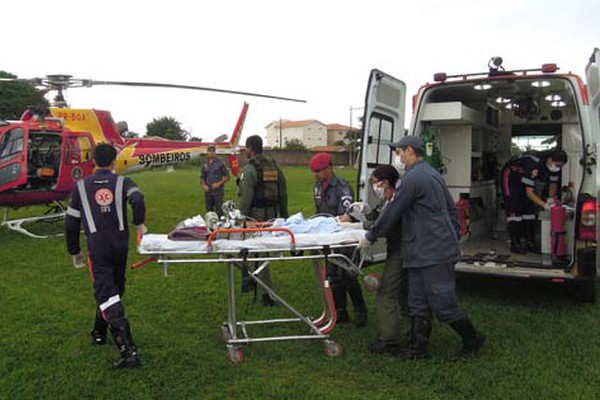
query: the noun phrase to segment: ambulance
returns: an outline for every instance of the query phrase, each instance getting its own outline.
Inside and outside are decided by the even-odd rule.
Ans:
[[[501,57],[492,57],[485,72],[450,75],[436,72],[431,83],[425,84],[412,99],[412,117],[409,128],[405,130],[406,86],[404,82],[376,69],[370,72],[365,102],[358,182],[358,197],[373,206],[379,202],[369,183],[370,173],[379,165],[392,163],[394,155],[388,144],[397,141],[404,135],[416,135],[423,138],[426,148],[425,159],[442,174],[456,203],[461,225],[462,258],[455,266],[456,272],[495,276],[543,280],[563,285],[578,299],[585,302],[595,302],[598,252],[597,244],[600,177],[597,160],[600,140],[600,49],[594,49],[585,71],[587,80],[571,73],[562,73],[556,64],[544,64],[537,68],[512,70],[504,69]],[[500,170],[507,161],[524,155],[557,149],[565,151],[569,159],[560,173],[560,201],[549,210],[538,210],[536,223],[536,251],[521,254],[511,253],[505,213],[500,188]],[[371,263],[385,260],[385,243],[380,239],[369,255]],[[537,185],[536,191],[544,191],[543,185]]]

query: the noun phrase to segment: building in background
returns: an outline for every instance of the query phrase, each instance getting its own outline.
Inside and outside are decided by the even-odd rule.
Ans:
[[[300,140],[308,149],[318,146],[330,146],[343,142],[348,143],[347,134],[351,127],[339,124],[332,124],[326,125],[317,120],[312,119],[299,121],[283,120],[277,120],[272,122],[266,126],[267,133],[266,138],[266,146],[270,147],[274,149],[284,147],[286,142],[292,139]]]

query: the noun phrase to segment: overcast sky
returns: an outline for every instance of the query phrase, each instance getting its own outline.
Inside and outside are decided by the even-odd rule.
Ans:
[[[59,73],[98,80],[134,81],[184,84],[270,94],[307,100],[306,105],[243,96],[181,90],[104,87],[72,89],[66,93],[71,107],[106,109],[112,111],[115,120],[126,120],[133,131],[144,133],[146,124],[156,117],[171,116],[195,136],[210,140],[221,134],[231,132],[245,100],[250,106],[243,137],[253,134],[266,135],[265,126],[277,119],[316,119],[324,123],[350,124],[350,107],[362,108],[369,71],[378,68],[406,82],[409,97],[436,72],[459,73],[486,71],[490,56],[502,56],[505,69],[535,68],[554,61],[562,70],[582,74],[593,47],[600,47],[600,1],[508,0],[495,2],[458,0],[448,1],[421,0],[417,2],[332,0],[278,1],[242,0],[196,1],[183,0],[134,2],[107,0],[96,2],[65,0],[58,2],[34,0],[27,1],[5,0],[2,6],[2,51],[0,69],[27,78]],[[354,110],[352,123],[357,127],[360,110]]]

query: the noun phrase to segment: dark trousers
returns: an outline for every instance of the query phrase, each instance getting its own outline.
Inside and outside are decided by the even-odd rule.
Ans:
[[[387,257],[381,279],[381,286],[377,292],[376,301],[376,310],[378,318],[379,330],[379,337],[382,341],[391,342],[396,342],[400,341],[403,326],[402,319],[408,315],[408,271],[402,267],[401,252],[388,252]]]
[[[97,305],[101,309],[103,318],[109,323],[114,320],[125,316],[124,308],[120,299],[121,299],[125,292],[126,277],[125,273],[126,269],[128,250],[128,241],[121,240],[116,244],[108,240],[104,241],[96,240],[89,245],[89,261],[93,284],[95,298]],[[119,300],[115,301],[117,295]]]
[[[223,214],[222,208],[224,193],[216,194],[212,194],[208,191],[205,195],[205,204],[207,212],[212,211],[216,212],[219,217]]]
[[[409,268],[409,300],[408,298],[410,316],[431,319],[433,313],[442,323],[451,323],[462,319],[465,317],[463,313],[459,308],[456,294],[454,267],[454,263],[444,263],[421,268]]]

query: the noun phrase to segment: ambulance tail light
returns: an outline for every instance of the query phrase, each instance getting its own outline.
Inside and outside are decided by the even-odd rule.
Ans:
[[[586,200],[583,204],[581,219],[579,235],[579,240],[596,240],[596,215],[597,211],[596,206],[596,202],[594,198]]]
[[[555,63],[550,63],[546,64],[543,64],[541,70],[544,73],[553,73],[557,71],[559,69]]]

